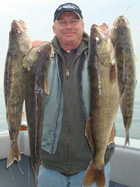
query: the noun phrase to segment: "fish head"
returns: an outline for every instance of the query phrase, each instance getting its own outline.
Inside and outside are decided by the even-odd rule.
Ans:
[[[16,32],[18,30],[25,29],[23,30],[27,31],[27,28],[24,21],[20,20],[19,21],[15,20],[13,20],[11,24],[11,30],[12,32]]]
[[[42,42],[40,45],[37,46],[38,55],[41,56],[38,58],[46,58],[46,59],[54,56],[54,52],[53,47],[51,43],[47,41]]]
[[[113,26],[114,27],[119,27],[123,28],[124,27],[128,27],[129,26],[129,22],[124,16],[120,16],[114,21]]]
[[[34,62],[38,60],[41,61],[46,61],[50,59],[50,57],[53,57],[54,53],[53,48],[51,43],[47,41],[44,41],[37,43],[34,48],[31,49],[31,51],[29,51],[29,56],[31,56],[31,58]]]
[[[10,35],[9,39],[9,43],[13,45],[13,47],[19,50],[19,52],[21,52],[24,56],[31,47],[32,45],[32,43],[30,36],[27,33],[27,28],[24,22],[25,21],[19,20],[20,21],[14,20],[13,20],[11,24],[11,29],[9,35]]]
[[[120,16],[114,21],[113,26],[113,28],[111,30],[111,36],[113,45],[114,45],[118,42],[121,42],[119,43],[126,41],[127,41],[128,35],[131,35],[129,26],[129,22],[124,16]]]
[[[112,61],[112,60],[114,57],[114,51],[113,46],[111,42],[110,31],[107,25],[108,24],[103,23],[102,25],[98,26],[94,24],[92,25],[91,30],[91,35],[90,39],[93,41],[90,41],[90,44],[94,45],[94,49],[95,49],[97,50],[93,53],[96,53],[96,56],[101,60],[99,61],[105,65],[109,65]],[[92,48],[93,50],[93,47]]]
[[[45,61],[49,62],[48,64],[47,62],[47,65],[51,65],[50,64],[50,59],[54,56],[54,52],[52,44],[50,42],[44,41],[37,42],[35,41],[33,45],[34,47],[30,49],[28,53],[23,60],[23,67],[28,69],[32,68],[33,64],[36,63],[40,63]]]

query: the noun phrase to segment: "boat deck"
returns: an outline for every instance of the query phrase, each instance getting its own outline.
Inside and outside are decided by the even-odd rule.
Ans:
[[[34,181],[34,175],[31,166],[30,161],[29,140],[28,135],[28,131],[22,131],[20,132],[19,141],[20,148],[22,155],[21,154],[21,159],[20,163],[14,162],[11,167],[7,168],[6,167],[6,161],[10,143],[8,131],[0,134],[0,146],[2,149],[0,152],[0,187],[30,187],[34,187],[35,186]],[[140,187],[140,149],[138,148],[123,148],[123,146],[119,145],[116,146],[115,152],[111,159],[111,166],[110,183],[109,187]],[[139,145],[140,147],[140,141],[136,141]]]

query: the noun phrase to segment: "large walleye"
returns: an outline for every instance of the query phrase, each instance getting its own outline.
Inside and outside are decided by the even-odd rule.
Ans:
[[[114,142],[113,123],[115,119],[119,104],[119,90],[118,86],[117,73],[116,62],[114,56],[114,50],[113,46],[111,42],[109,30],[105,23],[100,26],[92,25],[91,29],[89,45],[88,71],[89,73],[90,108],[89,118],[86,125],[86,135],[89,143],[93,152],[93,158],[88,168],[83,182],[83,186],[91,186],[95,181],[97,185],[101,187],[105,187],[106,183],[104,167],[104,157],[107,146],[111,143]]]
[[[42,43],[37,42],[37,44],[33,44],[34,47],[30,50],[28,54],[24,59],[24,67],[28,69],[29,70],[28,74],[25,100],[25,104],[27,119],[29,135],[30,148],[31,162],[32,166],[35,176],[35,184],[37,187],[37,178],[38,168],[40,164],[40,153],[41,149],[42,131],[43,120],[44,116],[45,96],[46,86],[45,88],[46,83],[46,79],[48,75],[49,68],[51,61],[51,56],[53,56],[53,49],[51,44],[47,42],[40,42]]]
[[[129,129],[131,125],[132,121],[133,114],[134,100],[135,87],[136,83],[135,66],[135,58],[132,41],[131,36],[131,34],[128,21],[125,17],[121,16],[119,16],[115,21],[113,24],[113,28],[111,33],[112,41],[113,44],[116,51],[116,57],[118,69],[118,78],[120,93],[120,106],[124,124],[126,132],[125,142],[125,146],[128,142],[129,145]]]
[[[17,141],[18,141],[19,130],[21,124],[22,110],[25,93],[25,83],[26,77],[25,72],[23,69],[23,59],[26,54],[31,47],[32,43],[30,38],[28,34],[27,33],[27,29],[25,24],[22,20],[18,21],[14,20],[11,24],[11,30],[9,34],[9,46],[7,54],[6,62],[5,66],[4,83],[5,105],[6,103],[6,113],[8,125],[9,126],[10,142],[11,142],[9,154],[7,160],[7,167],[9,167],[14,161],[15,160],[20,161],[21,157]]]

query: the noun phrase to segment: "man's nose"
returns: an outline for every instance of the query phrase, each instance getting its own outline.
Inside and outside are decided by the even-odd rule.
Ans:
[[[67,22],[66,27],[68,28],[72,28],[72,23],[71,22]]]

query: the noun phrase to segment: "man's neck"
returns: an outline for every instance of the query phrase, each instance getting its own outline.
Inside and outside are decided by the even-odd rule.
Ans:
[[[66,44],[62,43],[64,44],[60,43],[59,43],[62,48],[69,53],[71,50],[76,48],[80,45],[81,41],[79,43],[75,44]]]

